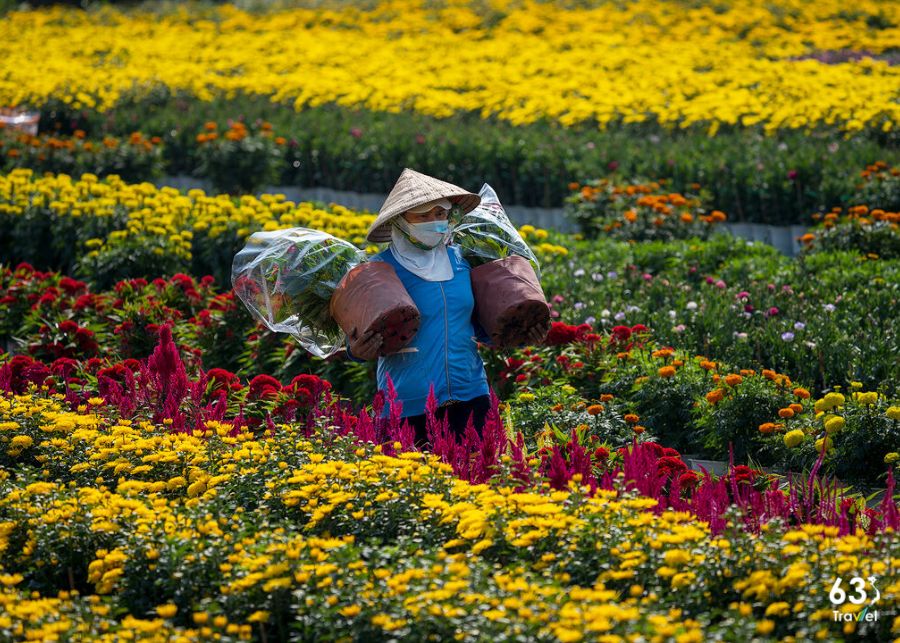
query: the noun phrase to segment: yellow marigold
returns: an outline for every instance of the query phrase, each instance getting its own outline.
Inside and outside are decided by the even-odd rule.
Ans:
[[[772,616],[784,617],[790,615],[790,603],[779,601],[770,604],[766,609],[765,614],[767,617]]]
[[[885,455],[884,460],[885,464],[891,464],[900,460],[900,453],[894,452],[890,452]]]
[[[858,403],[862,405],[873,405],[877,403],[878,399],[878,392],[866,392],[864,393],[855,393],[853,397],[856,397]]]
[[[821,438],[815,441],[815,445],[816,451],[822,453],[823,447],[827,451],[832,448],[833,442],[830,437]]]
[[[836,416],[829,419],[825,422],[825,429],[828,434],[831,434],[836,432],[845,427],[845,418],[838,416]]]
[[[783,439],[785,445],[789,448],[793,448],[797,446],[802,443],[805,438],[805,434],[800,429],[795,429],[785,434]]]
[[[156,608],[156,614],[162,618],[171,618],[175,616],[177,612],[177,606],[173,604],[169,603],[167,604],[161,605]]]
[[[664,559],[666,565],[673,566],[678,566],[686,564],[691,561],[691,555],[689,551],[681,549],[670,549],[665,552]]]
[[[900,407],[896,406],[892,406],[887,409],[886,414],[888,418],[895,420],[900,420]]]
[[[845,399],[844,395],[836,392],[832,392],[825,395],[824,400],[827,406],[826,410],[837,407],[845,404]]]

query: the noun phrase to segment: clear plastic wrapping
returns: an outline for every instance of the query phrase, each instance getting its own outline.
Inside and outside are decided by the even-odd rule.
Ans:
[[[509,219],[494,190],[488,184],[484,184],[479,193],[481,200],[480,205],[470,212],[464,215],[454,229],[454,242],[460,244],[463,255],[473,268],[488,262],[514,255],[522,256],[531,264],[539,280],[540,268],[537,258]]]
[[[305,350],[319,357],[328,357],[343,347],[345,335],[329,312],[329,306],[332,295],[343,277],[354,267],[365,261],[365,253],[352,244],[323,232],[306,228],[291,228],[281,230],[256,232],[247,239],[245,247],[234,257],[232,268],[232,284],[236,294],[256,318],[273,331],[287,333],[295,337]]]

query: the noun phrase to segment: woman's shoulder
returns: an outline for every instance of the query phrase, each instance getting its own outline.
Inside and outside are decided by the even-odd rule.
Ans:
[[[380,261],[389,262],[394,261],[389,248],[386,248],[370,256],[366,261]]]

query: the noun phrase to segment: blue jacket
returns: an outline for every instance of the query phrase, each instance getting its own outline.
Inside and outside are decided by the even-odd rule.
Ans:
[[[448,251],[454,274],[451,280],[440,282],[425,281],[399,264],[388,248],[370,259],[384,261],[391,265],[419,310],[421,317],[419,330],[402,352],[377,358],[377,382],[379,390],[386,390],[389,374],[402,405],[402,417],[424,414],[431,383],[439,405],[449,400],[467,401],[489,393],[484,364],[477,350],[477,342],[490,343],[489,337],[474,318],[474,300],[471,284],[469,263],[461,256],[458,246],[450,245]],[[347,355],[356,361],[362,361],[353,357],[348,346]],[[386,406],[384,415],[390,410]]]

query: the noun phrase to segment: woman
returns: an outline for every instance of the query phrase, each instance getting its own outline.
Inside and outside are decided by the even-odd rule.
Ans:
[[[478,353],[477,342],[490,343],[489,338],[475,319],[469,266],[457,246],[450,243],[454,223],[448,219],[454,204],[465,214],[479,205],[480,197],[457,186],[405,168],[368,231],[367,240],[374,242],[390,242],[389,247],[374,257],[391,265],[419,310],[421,317],[419,330],[408,345],[396,354],[380,355],[382,336],[372,331],[354,340],[355,352],[347,354],[358,361],[378,358],[377,377],[379,389],[386,390],[389,375],[402,405],[402,417],[415,429],[417,446],[427,445],[425,406],[432,385],[438,405],[437,419],[447,416],[450,429],[461,438],[470,418],[480,435],[490,405],[489,390],[483,362]],[[535,327],[529,337],[536,342],[544,338],[543,328]]]

